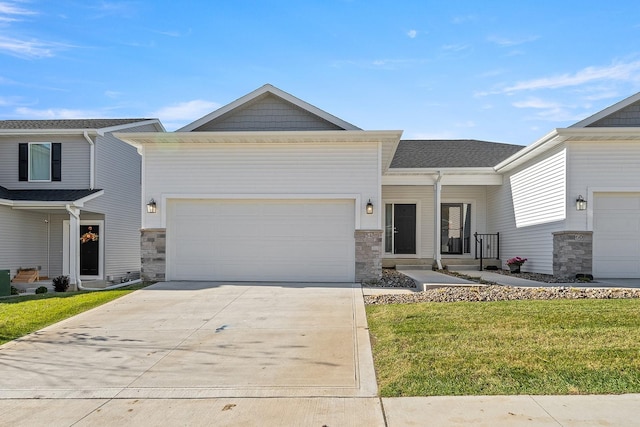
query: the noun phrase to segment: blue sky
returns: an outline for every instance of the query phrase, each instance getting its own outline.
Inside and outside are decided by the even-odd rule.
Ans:
[[[402,129],[404,139],[477,139],[527,145],[557,127],[565,127],[640,91],[640,2],[636,0],[609,2],[587,0],[483,1],[270,0],[266,1],[227,0],[189,1],[0,0],[0,119],[92,118],[97,117],[159,117],[169,131],[178,128],[240,97],[268,82],[326,111],[367,130]]]

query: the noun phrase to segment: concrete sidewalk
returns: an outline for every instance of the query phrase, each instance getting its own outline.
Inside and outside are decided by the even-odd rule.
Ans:
[[[354,284],[230,284],[189,282],[156,284],[0,347],[0,426],[155,426],[159,425],[220,426],[498,426],[639,426],[640,395],[604,396],[514,396],[378,398],[362,294],[364,290]],[[430,280],[454,285],[461,280],[429,271]]]

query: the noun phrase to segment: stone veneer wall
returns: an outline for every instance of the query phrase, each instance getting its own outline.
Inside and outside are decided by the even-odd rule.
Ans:
[[[161,281],[165,280],[166,264],[166,229],[141,229],[141,275],[144,280],[150,280]]]
[[[380,279],[382,274],[382,238],[383,234],[382,230],[355,230],[355,278],[356,282],[360,282],[369,280]]]
[[[557,277],[566,278],[573,277],[577,274],[592,274],[593,235],[591,231],[563,231],[553,233],[553,275]]]

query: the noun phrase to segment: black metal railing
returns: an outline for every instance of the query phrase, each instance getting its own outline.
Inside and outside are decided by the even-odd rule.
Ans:
[[[475,241],[475,259],[480,259],[480,271],[483,271],[483,261],[486,259],[500,259],[500,246],[499,233],[481,233],[483,234],[474,233]]]

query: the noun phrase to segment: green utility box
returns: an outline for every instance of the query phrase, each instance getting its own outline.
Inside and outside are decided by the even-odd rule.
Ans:
[[[8,296],[12,295],[11,294],[10,270],[0,270],[0,297]]]

